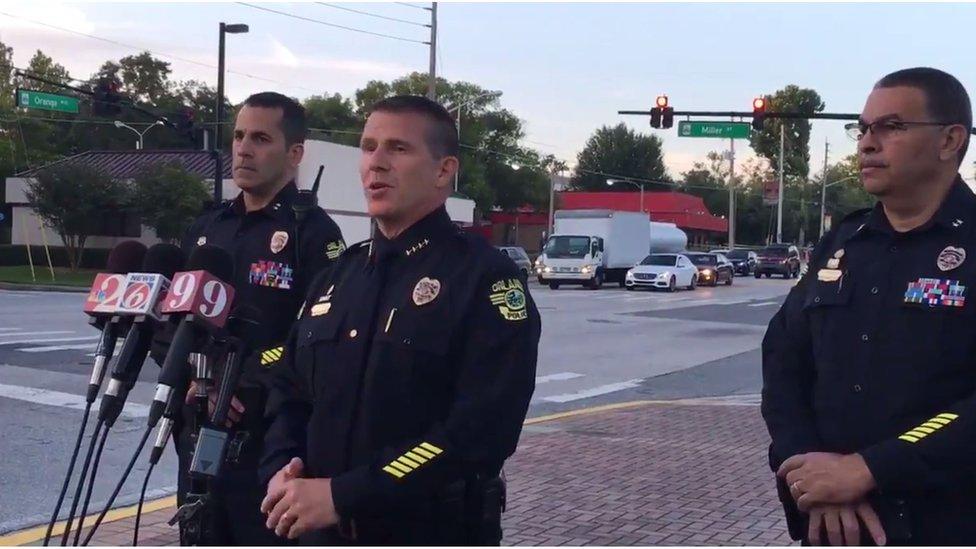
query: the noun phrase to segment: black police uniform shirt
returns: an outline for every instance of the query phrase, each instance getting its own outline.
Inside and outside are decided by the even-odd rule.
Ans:
[[[296,221],[292,205],[298,193],[295,183],[291,182],[283,188],[267,206],[259,210],[247,212],[241,195],[198,218],[186,233],[182,245],[188,256],[196,246],[206,244],[217,246],[229,252],[234,260],[234,278],[228,281],[235,289],[234,304],[246,303],[260,310],[263,330],[261,340],[250,342],[256,351],[247,362],[240,382],[247,387],[265,376],[263,371],[273,368],[281,354],[281,346],[300,306],[309,284],[316,274],[334,261],[345,248],[340,230],[333,220],[320,208],[311,209],[298,230],[300,242],[296,242]],[[255,393],[245,403],[249,417],[256,419],[263,415],[262,395]]]
[[[770,458],[773,469],[793,455],[814,451],[861,453],[877,484],[878,506],[894,508],[884,519],[892,539],[901,531],[913,541],[976,541],[976,425],[976,197],[959,177],[934,217],[926,225],[902,234],[892,229],[880,204],[849,216],[819,244],[804,279],[791,291],[783,307],[772,320],[763,343],[763,414],[772,438]],[[786,491],[783,503],[793,504]]]
[[[334,503],[342,520],[359,520],[361,533],[370,521],[423,519],[432,494],[450,483],[474,477],[492,478],[515,449],[533,391],[541,324],[538,312],[513,263],[481,238],[458,231],[442,206],[392,241],[381,236],[347,249],[331,271],[314,282],[288,343],[285,360],[297,375],[296,385],[311,388],[306,402],[294,401],[282,405],[266,441],[262,477],[269,479],[294,456],[303,457],[309,477],[331,478]]]

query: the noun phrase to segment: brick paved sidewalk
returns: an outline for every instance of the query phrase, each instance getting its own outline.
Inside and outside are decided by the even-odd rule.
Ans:
[[[727,400],[675,403],[650,403],[553,419],[527,424],[517,454],[505,465],[510,491],[508,512],[504,515],[505,545],[790,545],[766,458],[767,435],[756,405],[729,405]],[[171,507],[145,514],[140,531],[140,545],[177,545],[177,531],[165,524],[174,511]],[[129,518],[103,525],[95,539],[99,545],[131,545],[133,519]]]

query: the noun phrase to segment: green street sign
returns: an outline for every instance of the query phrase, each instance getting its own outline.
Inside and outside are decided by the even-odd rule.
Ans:
[[[79,100],[73,97],[54,94],[32,90],[20,89],[16,89],[16,105],[24,108],[44,110],[75,114],[79,113]]]
[[[678,128],[678,133],[680,137],[690,137],[736,139],[742,139],[750,137],[751,127],[750,123],[713,121],[679,121]]]

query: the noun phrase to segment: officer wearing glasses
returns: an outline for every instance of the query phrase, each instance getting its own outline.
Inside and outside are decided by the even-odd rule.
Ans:
[[[873,208],[851,214],[823,238],[813,255],[808,272],[770,323],[763,345],[763,414],[771,437],[770,460],[794,540],[835,545],[874,544],[974,545],[976,537],[976,375],[976,197],[958,174],[972,131],[972,108],[967,92],[955,77],[933,68],[913,68],[889,74],[874,85],[858,122],[847,127],[858,143],[861,179],[865,189],[879,200]]]

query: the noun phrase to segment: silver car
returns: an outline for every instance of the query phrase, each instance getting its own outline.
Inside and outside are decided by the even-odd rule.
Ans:
[[[532,264],[527,254],[523,248],[519,247],[499,246],[498,249],[504,254],[511,258],[523,275],[527,278],[532,270]]]

